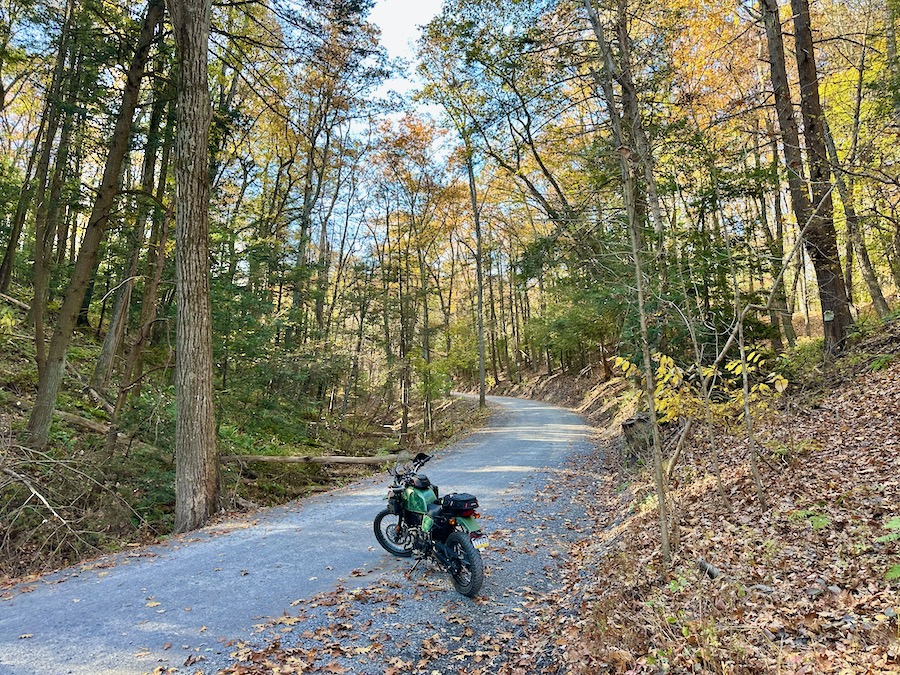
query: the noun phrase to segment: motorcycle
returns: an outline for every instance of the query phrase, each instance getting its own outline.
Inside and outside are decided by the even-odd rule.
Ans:
[[[439,497],[439,488],[418,470],[433,457],[421,452],[412,461],[412,466],[396,467],[391,472],[394,479],[387,496],[388,505],[377,514],[374,520],[374,533],[380,545],[388,552],[399,557],[415,556],[417,560],[412,570],[424,559],[436,560],[450,575],[455,589],[464,596],[474,597],[483,585],[484,569],[480,551],[487,547],[488,541],[479,524],[478,499],[469,493],[454,493]]]

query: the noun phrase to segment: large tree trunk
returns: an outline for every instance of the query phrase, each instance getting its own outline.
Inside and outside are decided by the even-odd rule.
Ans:
[[[211,316],[208,242],[209,218],[209,132],[212,114],[208,83],[208,44],[211,16],[211,0],[168,0],[174,30],[179,77],[177,101],[176,176],[176,282],[178,310],[177,315],[175,386],[177,408],[176,429],[175,532],[182,532],[194,529],[204,524],[217,508],[218,469],[214,417]]]
[[[818,78],[808,0],[791,0],[795,32],[795,51],[800,84],[802,116],[803,120],[814,212],[812,222],[807,233],[806,244],[814,264],[819,287],[819,295],[823,313],[826,350],[830,353],[841,350],[853,321],[839,256],[833,214],[831,171],[825,140],[825,117],[820,98]]]
[[[65,366],[66,353],[71,340],[77,317],[118,190],[122,165],[129,145],[130,133],[142,79],[154,33],[163,16],[162,0],[150,0],[138,43],[128,71],[121,105],[110,144],[101,184],[98,189],[73,272],[60,312],[58,322],[48,350],[45,366],[39,380],[37,397],[28,425],[31,445],[38,448],[46,446],[53,414]]]
[[[805,20],[795,16],[798,67],[801,73],[801,100],[809,159],[813,198],[811,203],[808,185],[804,179],[799,132],[793,109],[787,75],[783,38],[776,0],[759,0],[766,31],[770,66],[777,115],[782,135],[782,146],[788,171],[788,181],[793,209],[817,277],[824,328],[826,353],[833,354],[841,349],[852,321],[839,259],[832,214],[833,210],[830,193],[830,172],[821,133],[822,117],[807,6]],[[805,4],[804,0],[791,0]]]

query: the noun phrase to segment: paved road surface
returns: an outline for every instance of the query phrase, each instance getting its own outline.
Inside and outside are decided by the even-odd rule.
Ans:
[[[226,658],[230,641],[252,639],[255,626],[292,610],[293,602],[333,588],[338,583],[355,581],[354,571],[364,570],[367,582],[410,565],[385,553],[374,540],[371,523],[386,491],[387,477],[382,475],[280,508],[267,510],[127,554],[112,556],[17,587],[0,602],[0,675],[63,674],[92,675],[146,673],[159,666],[182,668],[178,672],[195,672],[196,667],[184,668],[185,654],[207,655],[208,665]],[[437,454],[425,470],[444,492],[465,491],[478,495],[482,513],[501,512],[530,499],[529,478],[542,470],[559,466],[569,456],[589,448],[589,428],[573,413],[543,403],[505,398],[490,398],[497,411],[487,427]]]

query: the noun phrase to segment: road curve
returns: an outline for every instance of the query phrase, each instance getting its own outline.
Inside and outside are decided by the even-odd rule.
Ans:
[[[170,540],[163,544],[100,559],[14,588],[0,598],[0,675],[63,674],[89,675],[146,673],[158,668],[181,668],[195,654],[210,665],[225,658],[231,643],[252,638],[256,625],[290,611],[296,602],[356,579],[362,569],[366,582],[411,564],[387,555],[375,542],[370,523],[382,504],[388,477],[384,474],[279,508],[269,509]],[[571,455],[589,451],[590,430],[576,414],[541,402],[490,397],[495,411],[487,427],[440,451],[425,469],[443,493],[466,490],[478,496],[483,514],[498,513],[530,499],[529,479],[542,470],[558,467]],[[205,671],[202,663],[177,672]],[[487,580],[484,593],[490,591],[491,578]]]

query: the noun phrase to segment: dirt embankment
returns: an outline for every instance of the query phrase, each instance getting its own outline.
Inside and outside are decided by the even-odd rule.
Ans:
[[[533,376],[520,383],[502,382],[491,390],[492,395],[523,397],[543,401],[571,409],[577,412],[598,429],[609,429],[618,432],[620,423],[633,413],[638,394],[633,386],[624,378],[616,377],[604,382],[589,368],[578,374],[573,374],[558,372]]]

